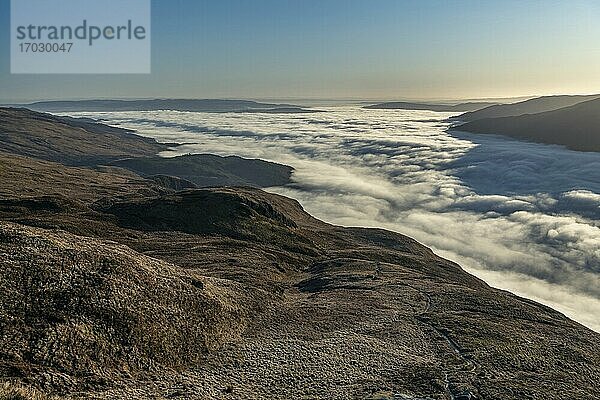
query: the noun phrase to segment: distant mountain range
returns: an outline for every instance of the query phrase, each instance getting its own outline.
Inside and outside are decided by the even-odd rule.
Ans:
[[[542,143],[563,145],[573,150],[586,151],[600,151],[600,96],[555,96],[557,97],[535,99],[503,109],[502,113],[513,112],[521,112],[525,110],[541,109],[545,107],[555,107],[559,104],[571,103],[576,100],[593,98],[593,100],[583,101],[567,107],[531,114],[479,119],[451,128],[455,130],[476,133],[505,135],[510,137]],[[476,113],[471,113],[467,118],[472,118]],[[487,115],[482,110],[480,115]],[[500,110],[493,113],[499,114]]]
[[[440,112],[461,112],[477,110],[498,104],[499,103],[485,102],[471,102],[456,104],[430,104],[424,103],[402,102],[386,102],[366,106],[362,108],[369,109],[393,109],[416,110],[426,110]]]
[[[150,111],[165,110],[199,112],[252,112],[287,113],[318,112],[316,110],[288,104],[264,103],[247,100],[205,99],[151,99],[147,100],[90,100],[68,101],[49,101],[12,105],[10,106],[24,107],[32,110],[50,112],[73,112],[78,111],[91,112],[114,111]]]
[[[452,118],[460,121],[467,122],[487,118],[491,118],[513,116],[517,116],[525,114],[531,114],[551,111],[570,106],[586,101],[600,98],[600,95],[561,95],[557,96],[547,96],[539,97],[520,102],[508,104],[497,104],[474,111],[468,112]]]

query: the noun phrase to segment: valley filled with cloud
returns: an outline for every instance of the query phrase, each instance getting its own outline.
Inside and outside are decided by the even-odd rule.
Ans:
[[[268,190],[297,199],[314,216],[334,224],[386,228],[413,237],[492,285],[549,305],[596,331],[600,331],[600,205],[600,154],[571,151],[559,146],[522,142],[499,136],[448,132],[450,113],[396,110],[367,110],[356,106],[323,107],[326,112],[298,114],[224,113],[201,113],[168,111],[146,112],[73,113],[73,115],[97,118],[107,123],[137,130],[141,134],[166,142],[185,143],[162,155],[169,156],[191,153],[209,153],[257,158],[288,164],[295,168],[292,185]]]

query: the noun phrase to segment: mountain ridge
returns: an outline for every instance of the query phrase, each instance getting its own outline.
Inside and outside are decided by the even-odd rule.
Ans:
[[[477,120],[460,125],[454,126],[450,129],[480,134],[494,134],[503,135],[519,139],[548,144],[563,145],[570,149],[580,151],[591,151],[596,152],[600,151],[600,99],[593,99],[570,106],[547,112],[509,117],[490,118]]]
[[[11,106],[23,107],[37,111],[50,112],[69,112],[80,111],[91,112],[114,111],[153,111],[166,110],[196,112],[253,112],[286,113],[318,112],[316,110],[308,109],[296,105],[275,103],[265,103],[249,100],[211,99],[148,99],[144,100],[67,100],[43,101],[25,104],[17,104]]]
[[[497,104],[498,103],[486,102],[470,102],[455,104],[440,104],[424,103],[402,102],[385,102],[362,107],[368,109],[395,109],[418,110],[426,110],[440,112],[460,112],[477,110]]]
[[[478,110],[459,115],[451,118],[464,122],[469,122],[485,118],[516,116],[527,114],[534,114],[543,112],[556,110],[561,108],[568,107],[586,101],[600,98],[600,94],[596,95],[566,95],[544,96],[538,97],[515,103],[494,105]]]

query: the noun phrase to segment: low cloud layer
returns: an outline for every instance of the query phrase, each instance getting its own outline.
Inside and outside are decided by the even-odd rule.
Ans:
[[[382,227],[406,234],[433,248],[438,254],[458,262],[468,270],[494,285],[548,304],[600,332],[600,196],[600,154],[569,151],[561,147],[514,141],[503,137],[446,132],[446,114],[423,111],[384,111],[345,106],[328,109],[327,113],[305,115],[227,114],[172,112],[133,112],[84,114],[133,129],[162,141],[187,143],[165,156],[187,153],[211,153],[260,158],[289,164],[296,168],[293,186],[271,190],[298,199],[309,212],[325,221],[345,225]]]

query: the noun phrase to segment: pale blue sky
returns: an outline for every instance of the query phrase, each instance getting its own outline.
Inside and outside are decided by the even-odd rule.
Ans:
[[[11,75],[9,59],[9,0],[0,0],[0,101],[66,98],[223,97],[233,98],[375,98],[379,99],[500,97],[558,93],[600,93],[600,1],[425,0],[413,1],[387,0],[219,0],[156,0],[152,2],[152,75]]]

